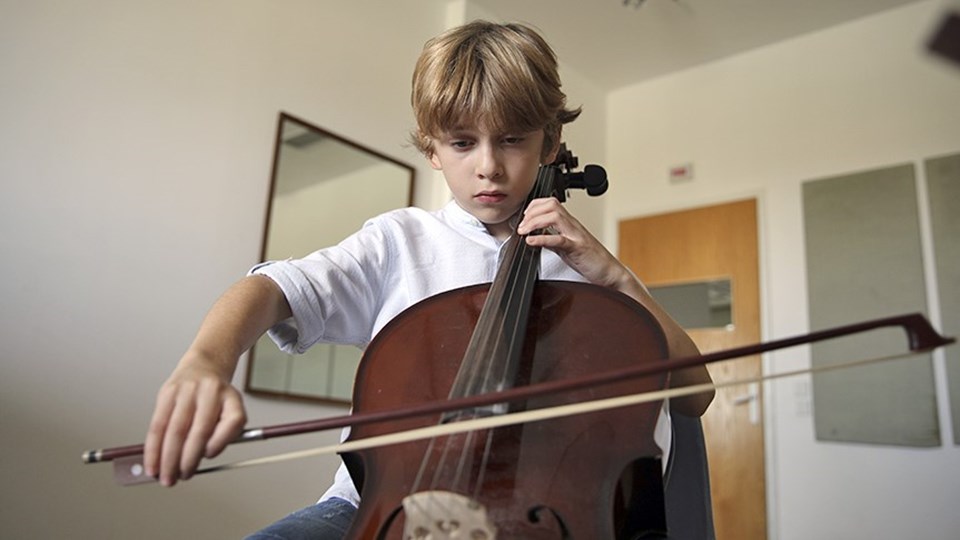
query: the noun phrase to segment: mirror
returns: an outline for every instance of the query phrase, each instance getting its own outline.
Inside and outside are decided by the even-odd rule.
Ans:
[[[336,244],[360,228],[367,219],[384,212],[412,204],[414,168],[285,113],[281,113],[278,122],[271,182],[261,257],[262,261],[302,257],[318,249]],[[265,334],[251,350],[245,390],[254,394],[348,404],[351,400],[353,379],[362,353],[357,347],[323,344],[317,344],[302,355],[284,354]]]

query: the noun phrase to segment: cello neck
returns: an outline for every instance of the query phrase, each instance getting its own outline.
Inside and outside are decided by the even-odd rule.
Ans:
[[[540,259],[540,248],[528,246],[523,235],[513,234],[507,241],[504,254],[486,299],[449,396],[452,399],[504,390],[514,386],[524,343],[533,290],[538,276]],[[533,199],[549,196],[555,191],[558,169],[551,164],[540,167],[535,185],[524,207]],[[497,404],[467,413],[472,416],[504,413],[506,409]]]

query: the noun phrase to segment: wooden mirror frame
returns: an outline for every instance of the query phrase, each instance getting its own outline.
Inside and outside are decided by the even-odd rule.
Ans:
[[[360,228],[365,220],[388,210],[411,205],[415,176],[414,167],[285,112],[280,112],[277,126],[271,175],[262,237],[260,261],[302,257],[313,251],[333,245]],[[303,355],[288,355],[282,352],[265,335],[250,349],[244,390],[253,395],[335,404],[349,405],[355,368],[362,352],[350,346],[317,344]],[[306,190],[337,190],[337,211],[342,211],[343,202],[371,203],[370,189],[360,188],[356,196],[340,194],[348,183],[381,180],[378,176],[382,167],[396,167],[397,179],[407,182],[389,195],[389,201],[375,201],[369,209],[360,209],[350,215],[350,219],[324,219],[323,227],[293,228],[288,215],[281,223],[284,228],[278,228],[278,206],[284,193],[299,192]],[[294,175],[285,172],[281,162],[285,155],[288,166],[291,162],[292,151],[312,146],[325,153],[312,156],[320,159],[342,151],[344,160],[327,163],[317,173],[321,178],[313,182],[313,168],[296,170]],[[297,362],[302,366],[313,363],[298,371],[309,373],[311,380],[318,377],[317,391],[304,391],[304,385],[296,382]],[[307,240],[290,242],[276,236],[309,229],[311,246],[306,245]],[[319,348],[331,352],[325,361],[310,353]],[[321,207],[302,218],[317,221],[317,215],[326,216]],[[336,370],[337,351],[349,357],[341,362],[341,369]],[[314,191],[315,202],[325,200],[322,193]],[[293,244],[304,247],[298,252],[291,252]],[[338,182],[342,185],[321,185],[326,181]],[[327,145],[321,150],[316,142]],[[270,243],[284,245],[280,249]],[[295,185],[284,184],[285,180]]]

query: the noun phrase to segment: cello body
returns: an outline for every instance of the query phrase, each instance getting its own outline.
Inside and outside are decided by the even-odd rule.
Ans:
[[[452,532],[475,519],[490,526],[447,538],[635,538],[644,529],[662,530],[663,514],[660,450],[652,438],[662,402],[639,405],[342,454],[362,500],[348,538],[439,538],[428,534],[431,526]],[[576,282],[538,281],[534,290],[514,385],[578,377],[604,370],[667,359],[667,348],[662,329],[645,309],[629,297],[602,287]],[[442,293],[414,305],[388,324],[369,345],[359,368],[354,390],[354,413],[396,409],[409,404],[447,399],[490,287],[479,285]],[[498,407],[461,412],[459,416],[438,416],[359,426],[350,431],[352,440],[464,418],[592,400],[610,396],[659,390],[667,386],[668,374],[662,374]],[[427,510],[428,525],[411,523],[411,508],[431,505]],[[461,508],[445,495],[451,493],[469,502]],[[419,501],[408,500],[404,511],[404,498],[421,493]]]

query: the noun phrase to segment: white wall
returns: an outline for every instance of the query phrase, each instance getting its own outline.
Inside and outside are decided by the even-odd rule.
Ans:
[[[283,110],[417,166],[419,178],[428,179],[416,196],[422,205],[432,205],[429,167],[404,141],[413,124],[408,102],[410,72],[424,41],[444,29],[443,2],[385,3],[324,0],[236,0],[140,2],[40,0],[2,3],[0,23],[0,321],[0,538],[237,538],[316,499],[331,477],[336,458],[209,476],[168,490],[153,486],[115,488],[108,465],[81,465],[80,453],[87,449],[142,441],[156,391],[190,341],[200,320],[216,296],[258,259],[277,115]],[[249,398],[250,425],[265,425],[335,414],[343,410]],[[312,445],[337,438],[332,434],[227,451],[232,458]]]
[[[412,124],[407,95],[411,68],[424,40],[474,14],[462,6],[451,16],[444,2],[370,3],[326,0],[166,2],[38,0],[4,4],[0,27],[0,447],[0,538],[236,538],[314,499],[337,463],[324,459],[201,478],[168,491],[154,486],[115,488],[106,465],[80,465],[81,450],[137,442],[143,437],[154,394],[190,340],[203,314],[219,292],[244,273],[258,256],[276,117],[281,109],[418,166],[418,204],[434,207],[443,197],[435,176],[404,140]],[[622,91],[604,98],[588,81],[564,65],[563,73],[571,104],[584,104],[584,116],[568,129],[567,138],[581,158],[608,166],[612,192],[598,205],[578,194],[574,210],[615,247],[617,219],[750,195],[761,197],[766,336],[775,337],[806,331],[799,192],[802,180],[960,150],[960,71],[925,57],[919,49],[937,4],[927,2]],[[959,466],[955,448],[922,451],[816,444],[809,417],[797,413],[793,382],[777,386],[768,407],[775,522],[780,538],[894,536],[944,538],[960,525],[951,507],[960,494],[951,474]],[[334,409],[248,398],[251,426],[331,415]],[[335,434],[230,449],[230,458],[328,442]],[[694,160],[697,180],[673,188],[663,179],[668,165]]]
[[[766,338],[783,337],[807,332],[806,299],[800,195],[801,183],[809,179],[913,161],[960,150],[960,68],[928,56],[922,48],[940,14],[939,2],[923,2],[619,91],[608,97],[607,167],[617,179],[607,200],[607,242],[615,247],[618,219],[756,196],[760,203],[764,328]],[[960,499],[960,449],[952,446],[945,403],[941,394],[941,423],[945,448],[911,449],[815,442],[809,407],[809,379],[794,379],[772,385],[765,401],[772,538],[956,538],[960,523],[954,502]],[[806,366],[809,361],[802,350],[766,358],[768,372]],[[689,183],[670,185],[667,180],[668,167],[693,161],[696,179]]]

